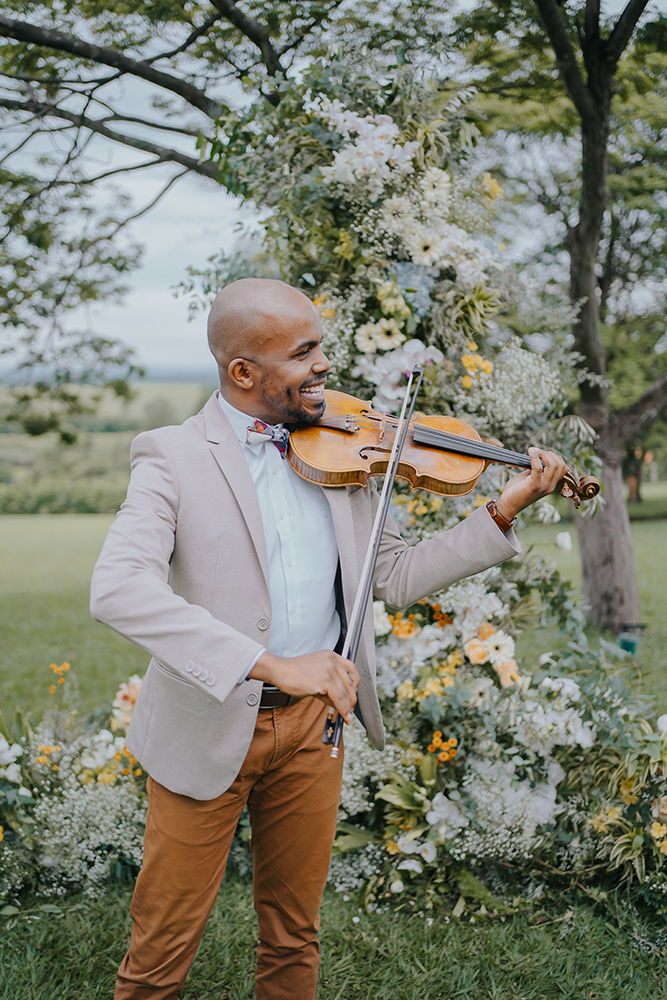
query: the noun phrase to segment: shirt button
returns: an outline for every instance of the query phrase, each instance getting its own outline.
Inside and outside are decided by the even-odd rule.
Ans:
[[[270,623],[267,618],[262,617],[258,620],[257,625],[259,629],[263,631],[268,629]]]
[[[259,701],[259,697],[257,693],[251,692],[246,699],[248,705],[253,707],[257,705]]]
[[[292,565],[292,560],[289,558],[287,558],[286,561],[286,565],[289,567],[293,566]]]
[[[297,609],[295,605],[292,605],[290,608],[290,612],[291,614],[295,614]]]
[[[271,471],[273,475],[277,475],[278,473],[278,472],[277,468],[273,467]]]
[[[283,512],[279,512],[278,514],[278,518],[282,520],[283,518],[284,520],[284,514]]]

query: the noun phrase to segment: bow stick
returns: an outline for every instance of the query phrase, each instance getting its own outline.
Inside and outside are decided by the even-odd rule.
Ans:
[[[354,661],[358,651],[366,609],[372,592],[372,584],[382,536],[388,513],[401,455],[423,377],[423,368],[416,364],[410,374],[404,397],[377,510],[353,608],[341,655]],[[343,717],[339,714],[334,715],[334,709],[330,706],[325,724],[322,742],[332,746],[331,757],[338,758],[343,726]],[[417,381],[410,403],[410,396],[415,376]]]

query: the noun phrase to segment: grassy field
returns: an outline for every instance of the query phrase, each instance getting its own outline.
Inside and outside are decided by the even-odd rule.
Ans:
[[[589,904],[569,900],[566,905],[498,922],[450,921],[442,915],[408,911],[367,915],[328,889],[322,907],[322,955],[319,1000],[563,1000],[667,1000],[667,974],[662,951],[633,949],[625,935]],[[129,893],[113,894],[99,901],[68,908],[61,916],[26,916],[0,938],[0,994],[4,1000],[110,1000],[114,976],[129,937]],[[232,880],[220,893],[190,974],[182,1000],[249,1000],[253,995],[254,953],[257,931],[249,884]]]
[[[401,912],[367,915],[328,889],[322,909],[322,974],[318,1000],[556,1000],[667,1000],[667,973],[664,967],[665,950],[639,937],[620,909],[618,921],[572,892],[532,913],[499,921],[449,921],[442,913],[420,914],[408,907]],[[39,716],[48,702],[49,663],[69,660],[77,673],[83,712],[110,700],[119,682],[133,672],[144,672],[148,656],[88,616],[89,575],[112,519],[110,515],[0,516],[0,672],[1,706],[6,713],[18,705]],[[114,891],[98,901],[65,901],[61,914],[48,914],[35,908],[0,930],[0,998],[9,1000],[108,1000],[129,933],[129,893]],[[186,988],[183,1000],[246,1000],[251,997],[256,927],[249,884],[233,879],[220,893]],[[661,710],[667,709],[667,631],[664,610],[667,587],[667,562],[659,556],[666,549],[667,521],[634,523],[633,532],[644,619],[651,626],[638,655],[645,688],[657,695]],[[521,539],[577,579],[576,535],[571,555],[555,548],[554,537],[563,525],[526,530]],[[531,656],[562,641],[557,634],[533,633]]]
[[[113,517],[109,515],[27,515],[0,517],[0,682],[2,711],[11,713],[18,706],[39,716],[49,702],[48,687],[53,677],[48,665],[70,660],[80,687],[81,709],[86,712],[111,699],[119,682],[135,671],[143,673],[148,661],[147,655],[106,627],[92,621],[88,609],[90,575]]]
[[[91,711],[97,704],[108,703],[120,682],[133,672],[143,673],[149,657],[106,627],[91,621],[88,610],[88,591],[91,572],[113,515],[64,515],[21,515],[0,517],[0,601],[0,678],[2,711],[13,711],[17,705],[38,715],[48,703],[49,663],[70,660],[79,682],[82,711]],[[660,711],[667,711],[667,561],[658,555],[667,551],[667,520],[635,522],[632,527],[643,620],[650,626],[641,641],[637,659],[644,690],[655,697]],[[576,532],[570,528],[574,549],[568,554],[555,547],[555,536],[566,526],[554,525],[527,529],[521,534],[522,544],[554,562],[569,579],[580,582]],[[529,634],[518,649],[527,661],[564,640],[556,633],[539,631]]]

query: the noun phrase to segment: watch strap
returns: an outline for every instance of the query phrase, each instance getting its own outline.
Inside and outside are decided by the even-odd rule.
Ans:
[[[511,522],[499,511],[494,500],[490,500],[486,503],[486,507],[490,515],[497,525],[504,533],[508,531],[513,527],[517,520],[516,516]]]

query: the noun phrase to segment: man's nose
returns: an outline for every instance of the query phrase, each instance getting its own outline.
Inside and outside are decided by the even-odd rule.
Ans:
[[[318,348],[313,359],[312,370],[321,373],[330,371],[331,364],[321,348]]]

